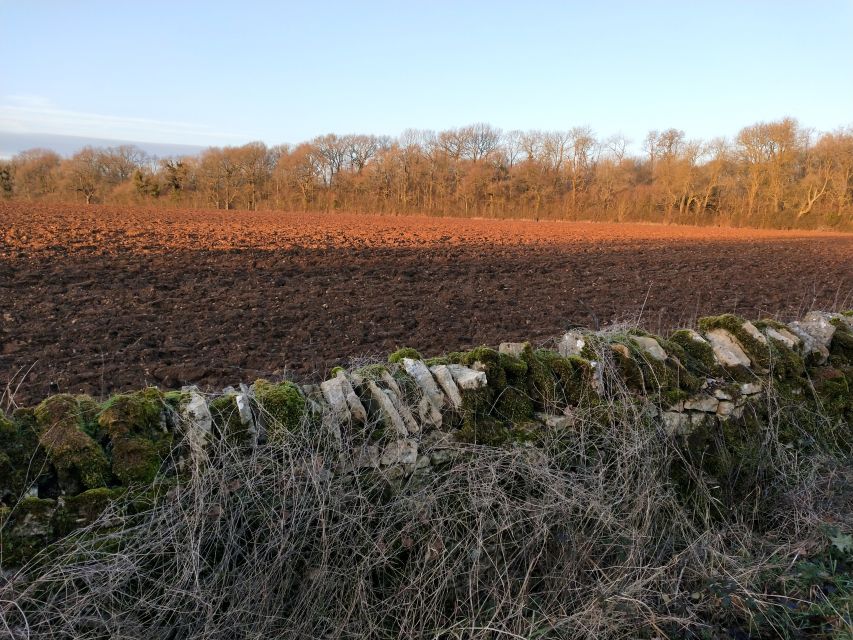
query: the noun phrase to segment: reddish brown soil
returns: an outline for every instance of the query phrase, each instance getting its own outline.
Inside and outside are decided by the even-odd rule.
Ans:
[[[659,226],[330,215],[302,215],[273,212],[165,211],[134,208],[14,204],[0,204],[0,384],[16,388],[15,401],[28,404],[54,391],[87,392],[99,396],[144,385],[219,387],[264,376],[290,375],[303,380],[317,378],[333,366],[364,356],[382,356],[399,346],[413,346],[428,355],[507,340],[547,340],[569,326],[637,320],[654,331],[692,322],[698,315],[725,312],[786,318],[810,309],[853,306],[853,236]]]

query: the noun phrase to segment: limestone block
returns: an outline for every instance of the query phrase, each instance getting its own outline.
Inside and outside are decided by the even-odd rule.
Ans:
[[[441,410],[444,404],[444,397],[439,388],[428,367],[421,361],[408,358],[404,358],[402,362],[404,369],[414,379],[422,394],[419,404],[419,415],[422,421],[438,429],[442,423]]]
[[[730,401],[720,401],[716,413],[722,417],[730,417],[735,411],[736,407],[734,403]]]
[[[824,364],[829,356],[828,347],[835,332],[836,327],[830,323],[825,315],[817,312],[809,312],[802,321],[789,323],[790,330],[803,341],[803,347],[806,355],[816,355],[818,364]]]
[[[320,388],[323,396],[335,415],[343,420],[349,420],[351,416],[346,397],[346,393],[343,386],[341,377],[336,377],[320,383]]]
[[[340,385],[345,397],[351,416],[356,423],[362,424],[366,424],[368,416],[366,410],[361,402],[352,385],[349,379],[343,371],[339,371],[337,377],[340,381]]]
[[[740,366],[747,367],[751,366],[751,361],[738,341],[732,334],[723,329],[718,328],[708,331],[705,337],[712,347],[715,357],[720,364],[727,367],[735,367]]]
[[[680,435],[686,433],[690,425],[690,419],[689,414],[669,411],[667,411],[662,413],[662,418],[665,429],[670,436]]]
[[[745,332],[760,343],[766,346],[767,342],[766,338],[750,321],[745,321],[741,326]]]
[[[434,365],[430,370],[441,387],[444,392],[446,398],[450,405],[454,409],[459,409],[462,404],[462,397],[450,371],[447,365]]]
[[[485,372],[476,370],[457,364],[451,364],[447,366],[458,388],[462,391],[478,390],[487,386],[487,377]]]
[[[390,442],[382,451],[379,461],[381,466],[387,466],[413,464],[417,463],[418,455],[418,450],[417,445],[413,440],[407,439]]]
[[[684,402],[684,409],[687,411],[695,411],[709,413],[714,413],[717,411],[720,401],[715,397],[707,395],[698,395],[689,399]]]
[[[742,383],[740,386],[740,391],[744,396],[757,394],[761,392],[762,386],[761,382],[751,382],[749,383]]]
[[[583,336],[580,332],[574,331],[569,331],[563,336],[558,344],[558,351],[561,356],[566,357],[580,355],[585,345],[585,341]]]
[[[384,390],[380,389],[374,381],[368,380],[366,385],[369,395],[379,408],[387,425],[393,429],[397,435],[404,438],[408,436],[409,432],[403,419],[397,410],[388,394]]]
[[[765,332],[768,337],[780,342],[790,349],[796,349],[802,342],[800,338],[785,329],[776,329],[772,327],[766,327]]]
[[[645,336],[635,336],[632,338],[636,344],[637,343],[644,352],[656,360],[661,361],[665,361],[668,357],[666,352],[654,338]]]
[[[525,350],[530,344],[526,342],[516,343],[505,342],[500,344],[498,349],[499,353],[509,355],[517,358],[521,357]]]

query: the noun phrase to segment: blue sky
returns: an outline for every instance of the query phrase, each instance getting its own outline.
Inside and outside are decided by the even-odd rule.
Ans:
[[[334,2],[165,2],[0,0],[0,132],[57,134],[199,145],[298,142],[326,132],[396,134],[407,128],[441,129],[483,120],[503,129],[562,129],[589,124],[599,136],[620,132],[639,142],[649,129],[681,128],[691,137],[733,136],[741,126],[790,115],[821,131],[853,124],[853,1],[722,1],[550,2],[524,1]]]

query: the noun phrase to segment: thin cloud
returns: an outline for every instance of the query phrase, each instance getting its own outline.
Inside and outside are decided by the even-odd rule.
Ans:
[[[5,96],[0,105],[0,131],[15,133],[43,133],[75,136],[148,141],[153,142],[207,145],[216,144],[232,144],[249,140],[250,136],[216,131],[199,124],[83,112],[57,108],[46,99],[39,96],[16,94]]]

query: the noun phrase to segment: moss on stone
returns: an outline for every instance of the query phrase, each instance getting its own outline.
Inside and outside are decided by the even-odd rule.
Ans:
[[[43,450],[39,446],[31,410],[17,410],[11,420],[0,413],[0,503],[12,504],[32,487],[38,487],[46,482],[50,475],[50,469]],[[25,414],[31,419],[22,419]]]
[[[533,351],[529,346],[523,351],[522,358],[527,366],[527,392],[538,410],[554,410],[560,406],[565,406],[565,400],[559,392],[556,376],[548,364],[548,357],[541,354],[539,350]]]
[[[172,435],[162,428],[161,417],[164,406],[163,396],[156,388],[149,388],[138,392],[113,396],[104,406],[98,418],[99,427],[110,437],[113,474],[125,485],[137,482],[149,483],[154,479],[162,461],[170,452],[172,444]]]
[[[239,446],[247,446],[251,441],[250,425],[244,423],[237,404],[237,393],[228,393],[213,399],[208,405],[210,411],[214,433],[217,438]]]
[[[462,428],[456,434],[456,439],[461,442],[491,446],[501,446],[510,441],[511,431],[507,424],[491,416],[473,414],[465,417]]]
[[[532,400],[525,390],[523,390],[508,386],[499,393],[496,399],[493,410],[496,417],[514,424],[527,421],[533,415],[534,409],[534,405]]]
[[[588,403],[595,395],[592,384],[594,373],[592,363],[588,360],[579,356],[572,356],[564,357],[555,352],[543,349],[536,351],[537,358],[547,367],[556,379],[556,391],[558,398],[558,405],[566,406],[571,405],[575,406]]]
[[[112,489],[104,487],[87,490],[79,495],[65,497],[62,502],[61,508],[57,509],[54,518],[54,528],[56,536],[63,536],[78,528],[88,525],[95,521],[112,502],[122,497],[127,490],[122,487]]]
[[[441,365],[446,365],[451,363],[449,358],[445,356],[441,356],[439,357],[434,357],[425,359],[424,362],[426,366],[431,367]]]
[[[340,373],[345,373],[346,371],[343,367],[338,366],[334,367],[330,370],[330,379],[336,377]]]
[[[844,322],[838,319],[834,319],[830,321],[836,328],[830,347],[830,354],[842,359],[848,363],[853,364],[853,333]]]
[[[359,376],[367,380],[378,381],[382,379],[382,377],[388,370],[385,364],[376,363],[364,366],[354,371],[355,375]]]
[[[744,328],[745,319],[733,314],[725,314],[718,316],[712,316],[699,319],[698,325],[703,332],[708,332],[715,329],[722,329],[733,335],[744,349],[754,365],[763,370],[769,369],[771,362],[771,355],[768,346],[751,335]]]
[[[55,537],[53,519],[56,508],[56,501],[49,499],[42,499],[34,497],[24,497],[12,507],[0,507],[0,528],[4,534],[0,538],[0,568],[19,567],[28,561],[49,544]]]
[[[268,439],[272,442],[282,439],[288,432],[298,432],[303,426],[306,416],[307,402],[299,387],[289,381],[278,384],[271,383],[265,380],[257,380],[254,385],[254,395],[267,431]]]
[[[684,366],[696,376],[711,376],[719,372],[711,345],[705,341],[696,340],[690,330],[677,330],[672,334],[667,342],[677,346],[681,348],[681,352],[678,356]]]
[[[109,463],[102,449],[82,428],[88,413],[86,405],[82,407],[79,398],[65,394],[50,397],[41,403],[35,410],[40,445],[44,448],[57,473],[60,489],[66,493],[76,494],[82,490],[106,485],[109,474]]]
[[[404,358],[408,358],[416,360],[422,360],[421,354],[413,348],[405,347],[398,349],[388,356],[388,363],[400,363]]]

